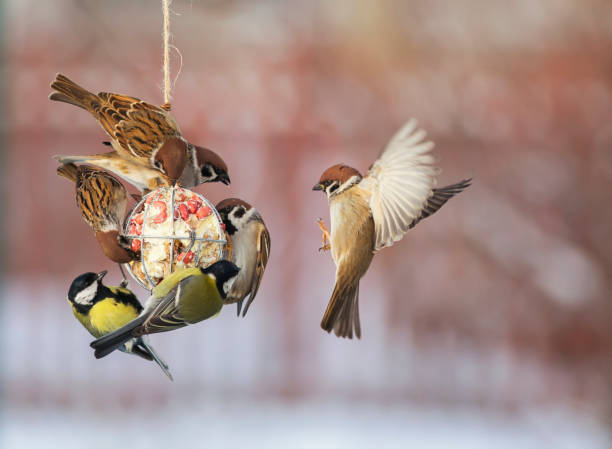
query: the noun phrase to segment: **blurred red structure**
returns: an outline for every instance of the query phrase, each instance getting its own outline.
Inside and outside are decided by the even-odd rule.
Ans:
[[[216,150],[227,160],[233,185],[198,188],[214,202],[231,195],[242,196],[260,210],[272,233],[272,257],[258,298],[246,321],[224,319],[203,332],[230,345],[213,353],[224,359],[247,339],[246,362],[217,362],[196,374],[185,375],[185,388],[304,397],[316,394],[503,406],[557,402],[593,404],[602,409],[610,396],[612,336],[612,254],[610,192],[612,185],[612,89],[609,23],[612,5],[604,1],[556,2],[554,8],[523,1],[513,6],[476,0],[460,2],[345,1],[329,2],[174,2],[173,35],[184,62],[173,91],[173,111],[188,139]],[[90,89],[128,93],[161,104],[160,11],[146,2],[65,1],[49,5],[10,3],[5,66],[10,110],[3,182],[8,192],[6,278],[17,297],[6,296],[7,307],[38,309],[36,292],[55,288],[57,316],[66,320],[45,325],[53,335],[73,325],[61,295],[76,274],[108,266],[74,206],[73,187],[55,175],[54,154],[102,152],[104,134],[84,111],[46,100],[51,79],[60,71]],[[325,200],[309,190],[324,168],[341,160],[366,170],[395,129],[414,115],[437,144],[442,184],[473,176],[474,185],[377,257],[361,288],[363,341],[346,343],[323,334],[317,325],[333,285],[333,265],[328,255],[316,254],[319,238],[316,217],[328,218]],[[27,372],[42,370],[37,360],[11,365],[7,379],[22,387],[11,390],[12,400],[25,402],[37,379]],[[88,359],[87,336],[71,330],[79,368],[91,377],[101,363]],[[187,370],[189,358],[179,344],[167,343],[175,363]],[[22,322],[31,338],[23,347],[39,344],[35,323]],[[248,370],[248,375],[222,376],[223,367]],[[173,58],[174,74],[180,62]]]

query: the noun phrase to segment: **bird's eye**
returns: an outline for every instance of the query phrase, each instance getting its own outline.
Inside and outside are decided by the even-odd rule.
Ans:
[[[164,173],[165,173],[164,171],[162,162],[158,160],[157,159],[154,163],[155,168]]]
[[[202,167],[201,172],[202,176],[206,179],[212,178],[214,177],[214,173],[210,166],[210,165],[207,164]]]
[[[242,207],[240,207],[235,211],[234,216],[237,218],[241,218],[246,212],[246,210]]]
[[[335,181],[328,187],[328,191],[330,194],[337,190],[339,186],[337,182]]]

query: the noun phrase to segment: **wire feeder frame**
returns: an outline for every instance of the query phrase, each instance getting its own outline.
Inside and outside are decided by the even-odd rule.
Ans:
[[[124,235],[131,241],[135,239],[142,240],[140,263],[146,279],[146,283],[135,274],[130,263],[124,264],[131,277],[144,288],[150,291],[157,285],[148,273],[144,252],[145,240],[150,239],[161,239],[171,241],[169,252],[169,274],[173,272],[174,256],[174,240],[188,240],[190,244],[183,250],[185,254],[193,249],[197,243],[197,250],[193,251],[196,256],[193,266],[204,268],[215,262],[204,265],[200,265],[202,246],[203,242],[219,243],[217,261],[227,257],[227,239],[213,239],[197,236],[195,231],[191,230],[189,235],[175,235],[175,214],[178,209],[174,199],[177,189],[187,192],[200,199],[203,205],[208,206],[216,218],[215,222],[219,236],[226,235],[222,226],[222,220],[216,208],[204,197],[197,193],[181,187],[173,186],[171,187],[161,187],[144,196],[132,209],[126,218],[124,224]],[[162,235],[130,234],[129,229],[133,216],[143,211],[143,232],[144,224],[149,216],[150,205],[155,201],[163,201],[168,209],[168,203],[163,199],[168,189],[170,193],[170,205],[171,235]]]

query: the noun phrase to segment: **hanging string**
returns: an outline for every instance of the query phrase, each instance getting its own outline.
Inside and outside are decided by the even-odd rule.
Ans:
[[[169,28],[170,28],[169,9],[170,0],[162,0],[163,20],[163,67],[164,77],[163,81],[164,89],[164,105],[161,106],[165,109],[170,110],[171,107],[170,102],[170,92],[171,88],[170,77],[170,54],[169,56],[170,49],[170,45],[169,41],[170,37]]]

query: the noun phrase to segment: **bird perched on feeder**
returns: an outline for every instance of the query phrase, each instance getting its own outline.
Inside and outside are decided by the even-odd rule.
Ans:
[[[149,168],[134,161],[122,158],[116,151],[111,152],[92,155],[73,156],[63,155],[54,156],[54,158],[63,164],[75,163],[92,165],[100,167],[113,173],[133,185],[145,194],[159,187],[171,186],[172,182],[165,174],[156,169]]]
[[[54,91],[49,98],[55,101],[65,102],[83,108],[93,115],[111,139],[111,145],[119,157],[152,169],[158,170],[168,177],[173,184],[181,175],[186,164],[187,152],[187,143],[181,135],[178,125],[168,111],[135,98],[119,94],[103,92],[96,95],[81,87],[63,75],[58,74],[51,87]]]
[[[76,201],[83,218],[93,230],[103,252],[112,261],[118,263],[126,263],[136,258],[136,254],[129,249],[129,243],[122,233],[122,225],[127,203],[127,197],[125,188],[115,177],[105,171],[86,166],[77,166],[73,164],[63,164],[56,169],[59,175],[75,183],[76,191]]]
[[[128,340],[148,334],[169,331],[210,318],[218,314],[225,302],[226,295],[240,269],[230,261],[221,260],[205,268],[185,268],[175,271],[154,288],[151,296],[147,301],[145,308],[138,318],[113,332],[102,337],[90,344],[95,351],[95,358],[101,358],[109,354]]]
[[[243,300],[249,296],[242,316],[245,316],[258,291],[270,254],[270,235],[261,216],[256,209],[243,200],[235,198],[229,198],[218,203],[216,207],[225,225],[225,230],[230,236],[232,247],[232,260],[241,270],[227,295],[226,303],[237,303],[237,313],[240,317]]]
[[[113,152],[92,155],[72,156],[63,155],[54,157],[61,163],[80,163],[98,166],[115,174],[135,186],[144,194],[163,186],[168,186],[172,184],[169,178],[158,170],[150,168],[119,156],[117,152]],[[188,144],[187,157],[187,162],[178,182],[182,186],[186,188],[192,188],[203,183],[212,182],[220,182],[226,185],[230,184],[227,166],[219,155],[208,149]],[[110,145],[110,141],[102,143]]]
[[[359,281],[365,274],[375,253],[401,239],[405,233],[423,219],[436,212],[449,199],[469,186],[471,178],[442,188],[435,188],[438,171],[433,165],[434,159],[430,152],[435,144],[425,140],[426,132],[417,128],[416,120],[412,119],[395,134],[364,177],[355,169],[343,164],[334,165],[323,172],[318,183],[312,189],[326,192],[329,202],[331,222],[331,236],[320,218],[318,222],[323,232],[323,250],[331,249],[332,256],[337,268],[334,289],[320,326],[327,332],[334,331],[337,336],[352,338],[354,333],[359,339],[361,334],[358,305]]]
[[[107,273],[106,270],[96,274],[92,272],[85,273],[75,278],[70,287],[68,294],[68,301],[71,305],[75,317],[94,337],[99,338],[123,326],[139,316],[143,308],[134,293],[124,287],[106,286],[101,281]],[[148,360],[154,360],[172,381],[172,377],[167,365],[149,344],[145,336],[126,340],[118,349],[127,353],[136,355]]]
[[[194,145],[189,143],[187,154],[187,162],[179,181],[180,185],[187,188],[191,188],[204,183],[215,182],[220,182],[226,185],[230,185],[230,180],[227,166],[223,159],[216,153],[209,149]]]

